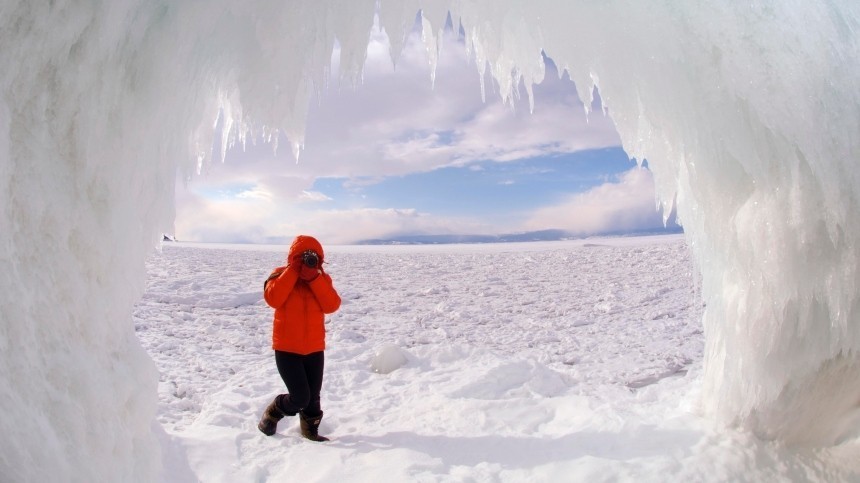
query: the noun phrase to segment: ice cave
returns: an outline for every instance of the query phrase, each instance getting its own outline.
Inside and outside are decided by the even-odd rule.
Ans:
[[[80,481],[153,481],[158,473],[155,368],[134,334],[130,311],[144,289],[144,260],[172,223],[175,170],[191,174],[209,160],[217,113],[224,112],[225,144],[284,133],[299,157],[307,105],[324,85],[358,85],[374,14],[392,41],[391,61],[397,63],[399,45],[420,11],[429,63],[438,58],[437,35],[448,21],[462,27],[479,76],[495,84],[503,102],[544,78],[543,52],[567,72],[583,94],[598,86],[629,156],[650,161],[661,204],[675,206],[703,276],[706,346],[702,406],[715,422],[793,444],[827,446],[858,435],[860,420],[860,171],[856,166],[860,143],[860,3],[847,0],[731,2],[556,2],[552,1],[282,0],[183,2],[130,0],[101,2],[10,0],[0,5],[0,288],[0,384],[5,390],[0,402],[0,473],[15,481],[37,481],[67,474]],[[330,58],[337,42],[340,58],[339,79],[329,79]]]

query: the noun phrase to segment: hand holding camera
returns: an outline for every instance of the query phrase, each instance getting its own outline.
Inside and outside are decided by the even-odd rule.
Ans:
[[[307,250],[300,255],[301,264],[299,278],[304,281],[309,282],[315,279],[320,274],[319,263],[320,261],[317,253],[311,250]]]

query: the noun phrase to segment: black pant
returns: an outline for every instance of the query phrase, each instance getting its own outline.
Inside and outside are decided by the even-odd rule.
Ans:
[[[276,399],[279,408],[288,415],[294,415],[300,411],[308,417],[315,417],[321,415],[320,398],[323,377],[324,363],[324,351],[317,352],[305,355],[279,351],[275,351],[277,369],[287,388],[290,393],[279,395]]]

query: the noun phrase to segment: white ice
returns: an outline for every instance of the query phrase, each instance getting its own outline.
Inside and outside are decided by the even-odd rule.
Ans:
[[[276,371],[270,343],[272,310],[261,300],[261,280],[283,259],[285,247],[168,244],[148,262],[149,286],[135,313],[136,331],[160,369],[158,418],[165,428],[166,481],[361,481],[686,481],[841,480],[860,478],[860,470],[838,451],[797,451],[741,433],[725,432],[698,415],[697,403],[702,365],[702,303],[689,251],[680,235],[523,244],[327,248],[328,268],[345,303],[329,320],[321,432],[333,440],[319,445],[301,439],[295,418],[283,420],[275,437],[266,437],[255,428],[262,410],[275,394],[286,391]],[[390,361],[404,355],[404,366]]]

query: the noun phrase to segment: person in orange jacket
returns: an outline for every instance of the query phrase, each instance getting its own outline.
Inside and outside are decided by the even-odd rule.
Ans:
[[[272,341],[278,371],[289,393],[280,394],[268,405],[258,425],[259,430],[270,437],[276,432],[278,422],[285,416],[299,414],[301,431],[305,438],[315,441],[328,441],[317,433],[323,414],[320,403],[320,394],[323,380],[325,337],[324,314],[331,314],[340,307],[341,299],[333,286],[331,277],[323,270],[324,254],[321,244],[312,236],[298,235],[292,244],[287,257],[287,265],[276,268],[264,283],[264,297],[268,305],[275,309],[274,314]]]

